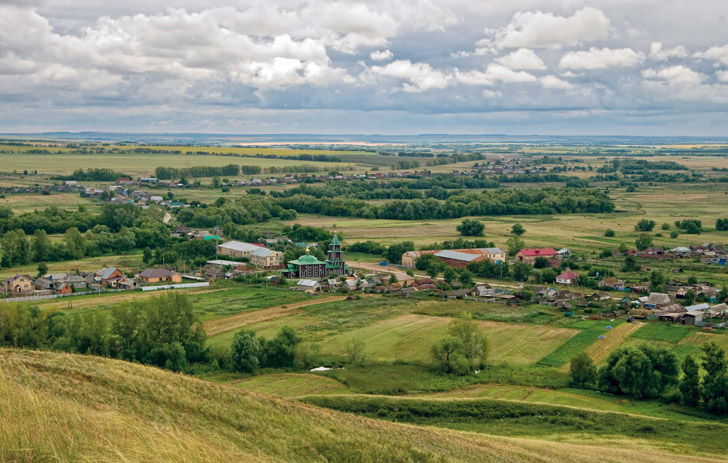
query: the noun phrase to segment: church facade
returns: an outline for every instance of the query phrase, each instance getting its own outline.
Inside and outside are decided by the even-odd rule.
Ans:
[[[320,261],[314,256],[310,255],[310,251],[306,248],[306,254],[293,261],[289,261],[283,275],[288,278],[324,278],[333,275],[338,276],[348,274],[348,267],[344,260],[340,242],[337,235],[334,236],[329,246],[327,261]]]

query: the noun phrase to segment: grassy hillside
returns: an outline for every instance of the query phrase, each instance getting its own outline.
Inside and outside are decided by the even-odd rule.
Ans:
[[[515,439],[377,421],[258,395],[143,366],[112,360],[73,355],[2,349],[0,353],[0,461],[155,461],[344,462],[440,462],[541,461],[601,462],[640,461],[644,462],[709,461],[701,458],[683,457],[644,448],[635,443],[600,440],[599,446],[548,442],[534,439]]]

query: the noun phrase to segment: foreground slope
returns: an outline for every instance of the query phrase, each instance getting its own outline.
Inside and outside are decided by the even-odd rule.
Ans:
[[[241,391],[156,369],[114,360],[66,354],[0,349],[0,460],[5,461],[175,461],[318,462],[527,462],[604,462],[633,461],[666,463],[673,461],[711,461],[706,459],[685,457],[637,448],[612,447],[582,446],[527,439],[514,439],[377,421]]]

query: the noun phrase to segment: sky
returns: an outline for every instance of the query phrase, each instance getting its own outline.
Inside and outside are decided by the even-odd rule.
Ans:
[[[58,131],[370,134],[470,133],[681,136],[719,136],[728,134],[728,4],[726,0],[411,0],[407,1],[289,0],[178,0],[173,4],[156,0],[0,0],[0,133]]]

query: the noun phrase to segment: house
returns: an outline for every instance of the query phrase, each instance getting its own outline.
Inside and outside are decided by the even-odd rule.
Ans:
[[[274,251],[264,247],[260,247],[251,253],[249,258],[251,264],[261,268],[279,268],[283,266],[283,253],[279,251]]]
[[[311,293],[319,291],[321,286],[319,281],[315,280],[307,279],[300,279],[297,283],[293,289],[297,290]]]
[[[85,279],[79,275],[62,273],[57,273],[53,274],[47,274],[35,281],[35,289],[41,291],[49,291],[64,294],[80,289],[84,289],[87,287],[87,283]],[[65,286],[69,287],[66,290]]]
[[[440,251],[437,250],[426,250],[422,251],[410,251],[406,252],[402,255],[401,266],[407,268],[414,268],[419,257],[426,254],[434,254]]]
[[[59,294],[69,294],[73,292],[73,289],[69,284],[65,283],[61,283],[57,289],[56,288],[56,292]]]
[[[703,311],[689,311],[683,315],[682,319],[682,323],[686,325],[699,326],[703,325]]]
[[[645,299],[643,304],[645,308],[654,309],[658,309],[666,306],[671,303],[670,299],[668,295],[664,293],[650,293],[650,295]]]
[[[117,283],[117,287],[121,289],[130,290],[138,288],[138,281],[133,278],[123,277],[119,279]],[[181,277],[180,280],[181,282]]]
[[[28,276],[17,274],[3,281],[3,285],[4,291],[8,294],[17,294],[28,293],[33,292],[34,288],[32,279]]]
[[[219,255],[235,258],[250,258],[251,254],[263,246],[259,245],[236,241],[230,241],[217,245],[217,251]]]
[[[575,284],[579,277],[578,273],[571,271],[571,269],[567,267],[565,271],[556,277],[556,283],[561,284],[570,285]]]
[[[613,290],[620,291],[624,291],[624,281],[619,279],[615,277],[607,277],[599,281],[598,285],[602,288],[609,288]]]
[[[706,316],[713,317],[722,317],[728,315],[728,304],[723,303],[712,306],[705,313]]]
[[[551,258],[558,258],[558,252],[552,248],[540,248],[536,249],[523,249],[519,251],[514,255],[517,261],[526,263],[533,264],[538,257]]]
[[[161,269],[149,268],[140,273],[137,277],[138,281],[145,284],[162,282],[181,283],[182,279],[181,275],[176,272],[166,269]]]
[[[95,280],[105,286],[115,287],[117,281],[125,275],[118,269],[114,267],[109,267],[96,272],[96,276]]]

